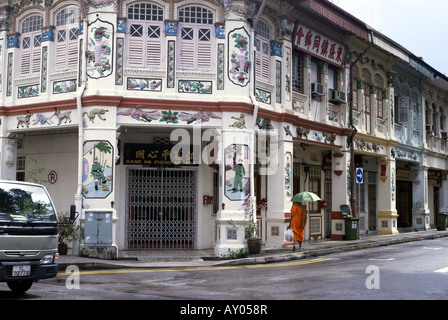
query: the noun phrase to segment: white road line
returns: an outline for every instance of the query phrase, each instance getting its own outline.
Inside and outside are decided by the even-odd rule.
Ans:
[[[440,269],[434,271],[434,272],[441,273],[447,273],[448,271],[448,267]]]
[[[424,247],[424,249],[433,250],[440,250],[444,248],[440,247]]]
[[[396,259],[394,258],[372,258],[368,260],[372,261],[391,261]]]

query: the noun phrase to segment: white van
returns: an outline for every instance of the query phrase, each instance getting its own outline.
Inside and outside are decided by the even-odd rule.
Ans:
[[[58,225],[57,214],[52,201],[45,187],[41,185],[22,182],[0,180],[0,282],[6,282],[12,291],[22,293],[28,290],[35,280],[56,277],[58,269],[56,261],[58,257]],[[75,209],[72,204],[70,215],[71,222],[75,219]]]

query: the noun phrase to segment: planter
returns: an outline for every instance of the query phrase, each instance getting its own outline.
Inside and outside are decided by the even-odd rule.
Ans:
[[[68,250],[68,246],[65,244],[59,244],[58,247],[58,251],[59,255],[67,255]]]
[[[261,238],[249,238],[251,239],[247,239],[247,243],[249,252],[249,254],[256,254],[261,252]]]

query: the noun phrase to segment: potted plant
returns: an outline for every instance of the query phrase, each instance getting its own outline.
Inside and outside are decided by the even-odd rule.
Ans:
[[[259,235],[259,228],[258,224],[254,215],[257,209],[264,208],[267,206],[267,202],[263,202],[255,208],[252,200],[246,199],[243,203],[242,207],[244,211],[244,222],[240,224],[236,224],[233,220],[228,221],[233,227],[237,226],[245,228],[245,236],[247,241],[248,249],[250,254],[255,254],[261,252],[261,238]]]
[[[81,229],[79,225],[75,225],[74,223],[70,223],[66,222],[67,218],[62,214],[58,214],[59,221],[60,221],[59,225],[58,244],[58,252],[62,255],[66,255],[68,251],[68,245],[72,242],[77,240],[81,240]]]

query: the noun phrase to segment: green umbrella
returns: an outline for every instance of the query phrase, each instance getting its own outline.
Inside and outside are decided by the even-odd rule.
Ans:
[[[304,191],[306,192],[301,192],[297,194],[293,197],[291,201],[294,202],[310,202],[319,201],[322,199],[314,193]]]

